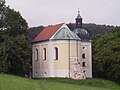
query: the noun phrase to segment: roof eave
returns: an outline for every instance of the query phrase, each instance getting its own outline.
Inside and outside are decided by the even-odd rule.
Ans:
[[[74,40],[81,41],[81,39],[50,39],[54,41],[57,40]]]
[[[47,40],[36,41],[32,41],[31,44],[34,44],[42,42],[49,41],[49,39],[45,39]]]

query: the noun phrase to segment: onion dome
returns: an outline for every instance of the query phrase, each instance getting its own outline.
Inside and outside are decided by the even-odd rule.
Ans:
[[[90,40],[90,36],[87,30],[79,28],[75,29],[73,31],[82,41],[86,41]]]

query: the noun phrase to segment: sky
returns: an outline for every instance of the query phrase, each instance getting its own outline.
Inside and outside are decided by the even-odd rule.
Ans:
[[[120,0],[6,0],[6,5],[8,5],[11,7],[9,8],[15,9],[15,10],[20,12],[23,17],[27,22],[29,26],[29,27],[33,27],[43,25],[43,26],[56,24],[61,23],[73,23],[75,22],[75,18],[77,15],[78,9],[78,7],[80,11],[80,15],[81,15],[83,19],[83,23],[89,23],[102,24],[120,26]]]

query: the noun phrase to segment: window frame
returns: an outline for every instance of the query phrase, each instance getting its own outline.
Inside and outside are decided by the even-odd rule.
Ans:
[[[82,67],[86,67],[86,62],[82,62]]]
[[[46,60],[46,48],[43,48],[43,60]]]
[[[86,54],[84,52],[82,55],[82,59],[86,59]]]
[[[54,60],[58,60],[58,48],[56,46],[54,49]]]
[[[38,61],[38,49],[36,47],[35,52],[35,61]]]
[[[84,50],[87,48],[84,46],[81,48]]]

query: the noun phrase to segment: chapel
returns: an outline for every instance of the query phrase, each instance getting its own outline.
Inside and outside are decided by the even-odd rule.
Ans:
[[[57,25],[51,25],[44,28],[32,41],[32,74],[33,78],[48,77],[65,77],[69,78],[78,79],[92,78],[92,52],[90,36],[87,30],[83,29],[82,24],[82,16],[81,18],[80,13],[78,10],[78,14],[76,18],[75,17],[76,23],[76,27],[72,32],[65,23],[55,24]]]

